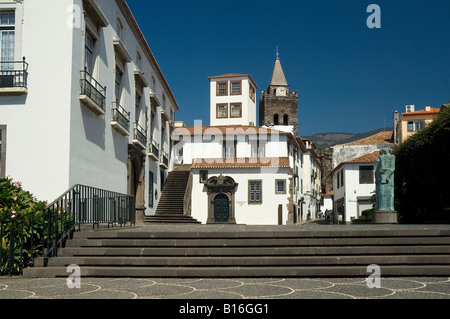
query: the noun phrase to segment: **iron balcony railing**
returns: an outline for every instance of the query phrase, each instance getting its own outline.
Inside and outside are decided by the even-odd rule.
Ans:
[[[9,88],[20,87],[27,88],[28,70],[28,63],[25,62],[25,56],[22,61],[0,61],[0,88]]]
[[[151,153],[155,155],[157,159],[158,157],[159,159],[159,144],[157,144],[153,139],[150,145],[150,147]]]
[[[129,132],[130,128],[130,112],[127,112],[119,103],[115,102],[113,102],[113,109],[112,107],[113,113],[113,120],[117,122],[125,129]]]
[[[91,74],[88,73],[86,69],[81,72],[81,81],[80,79],[81,87],[81,94],[87,96],[93,100],[101,109],[105,110],[106,91],[106,87],[101,86],[98,81],[93,78]]]
[[[161,161],[164,165],[168,167],[169,165],[169,161],[168,154],[163,150],[161,153]]]
[[[135,121],[134,126],[134,139],[135,139],[141,143],[145,147],[147,143],[147,141],[146,130],[141,126],[137,123]]]
[[[23,268],[33,266],[35,257],[52,257],[57,256],[59,247],[63,247],[66,240],[71,238],[73,233],[80,229],[81,225],[92,224],[93,229],[101,224],[109,226],[116,225],[123,226],[128,223],[135,224],[134,205],[134,198],[131,196],[81,185],[76,185],[48,206],[42,211],[31,212],[22,216],[0,220],[0,238],[1,242],[0,257],[0,275],[21,275]]]

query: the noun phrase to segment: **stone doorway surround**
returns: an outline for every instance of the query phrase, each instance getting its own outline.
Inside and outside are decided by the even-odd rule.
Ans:
[[[207,224],[216,224],[215,217],[214,205],[216,196],[220,194],[225,194],[229,199],[229,217],[228,222],[224,222],[227,224],[236,224],[235,213],[235,191],[238,184],[234,180],[232,177],[221,175],[209,178],[205,185],[207,189],[208,199],[208,215]]]

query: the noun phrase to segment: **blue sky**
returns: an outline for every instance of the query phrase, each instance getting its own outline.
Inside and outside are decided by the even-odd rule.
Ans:
[[[437,108],[450,100],[450,1],[446,0],[309,0],[247,1],[185,0],[165,1],[143,0],[128,0],[129,5],[145,36],[180,106],[175,119],[184,121],[188,125],[193,125],[195,120],[203,120],[204,126],[209,124],[209,77],[229,73],[250,74],[258,86],[258,99],[269,84],[278,46],[282,65],[291,90],[299,92],[299,136],[306,136],[321,132],[363,132],[392,125],[392,113],[396,110],[402,112],[408,104],[416,105],[416,109],[423,109],[427,104]],[[367,8],[371,3],[379,5],[381,12],[381,29],[367,28]]]

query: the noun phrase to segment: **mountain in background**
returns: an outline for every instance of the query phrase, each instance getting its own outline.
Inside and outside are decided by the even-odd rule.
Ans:
[[[326,149],[335,145],[348,143],[362,139],[384,131],[391,131],[394,129],[392,128],[382,128],[374,130],[368,132],[358,133],[345,133],[339,132],[321,133],[317,133],[313,135],[304,137],[315,143],[318,149]]]

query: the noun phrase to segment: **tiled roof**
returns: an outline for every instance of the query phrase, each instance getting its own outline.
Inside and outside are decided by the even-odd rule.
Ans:
[[[289,157],[275,157],[273,158],[236,158],[238,159],[230,158],[221,158],[199,159],[193,159],[192,169],[213,168],[255,168],[268,167],[289,168]]]
[[[368,154],[366,154],[362,156],[349,161],[351,163],[372,163],[376,161],[376,160],[380,155],[380,151],[378,150]]]
[[[349,161],[343,162],[341,163],[333,169],[332,174],[346,164],[357,163],[375,163],[377,158],[380,156],[380,150],[378,150],[371,153],[367,154],[364,155]]]
[[[389,144],[393,143],[393,133],[392,131],[388,131],[386,132],[380,132],[376,134],[360,140],[344,144],[342,145],[372,145]]]
[[[439,113],[441,109],[439,108],[430,108],[430,111],[424,110],[420,110],[412,112],[402,113],[402,116],[409,116],[426,115],[433,115]]]

